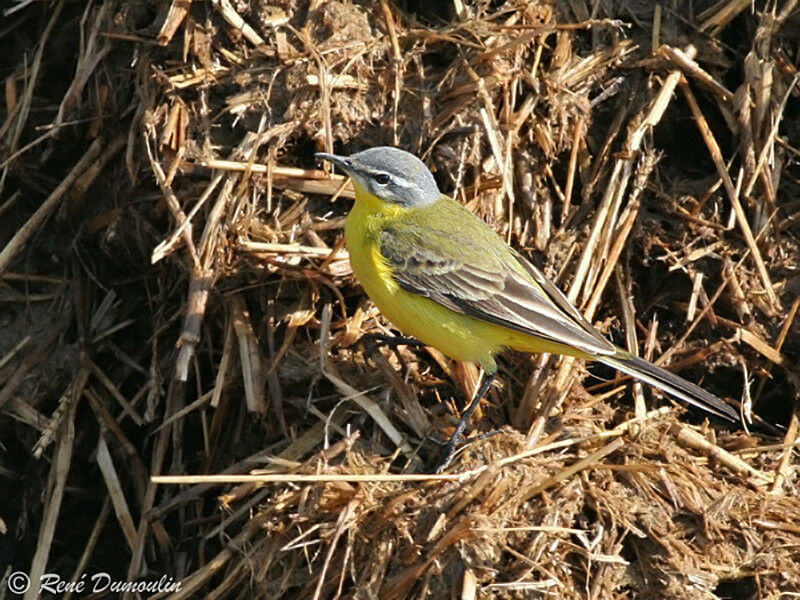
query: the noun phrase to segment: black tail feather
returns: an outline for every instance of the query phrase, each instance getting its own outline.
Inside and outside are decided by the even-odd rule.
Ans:
[[[596,360],[641,381],[653,386],[678,399],[698,407],[710,413],[736,423],[740,417],[733,408],[714,395],[694,384],[643,359],[631,355],[621,350],[617,354],[610,356],[597,356]]]

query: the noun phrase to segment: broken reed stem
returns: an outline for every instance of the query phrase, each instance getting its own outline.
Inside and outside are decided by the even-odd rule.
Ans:
[[[331,482],[368,483],[446,481],[461,481],[465,478],[465,473],[441,474],[382,474],[378,473],[360,474],[339,474],[335,473],[319,474],[284,473],[270,473],[254,475],[167,475],[151,476],[150,481],[156,484],[191,485],[202,484],[269,483],[327,483]]]
[[[659,53],[670,61],[674,63],[694,78],[720,99],[724,105],[732,106],[734,94],[714,79],[708,72],[701,68],[699,64],[693,60],[693,56],[696,51],[693,46],[690,46],[692,53],[690,54],[672,46],[664,45],[659,48]]]
[[[155,158],[148,134],[145,132],[143,141],[150,164],[167,206],[171,213],[175,222],[181,230],[181,237],[186,246],[188,255],[191,262],[191,266],[195,272],[199,271],[200,261],[192,236],[192,227],[185,214],[177,197],[170,187],[170,183],[160,164]]]
[[[704,452],[730,469],[735,472],[744,475],[750,475],[759,480],[758,484],[772,483],[773,477],[754,468],[741,459],[709,441],[702,435],[686,426],[675,424],[670,428],[670,432],[674,435],[679,442],[690,447]]]
[[[583,130],[584,122],[584,117],[578,117],[573,126],[573,135],[567,174],[564,192],[564,199],[562,209],[560,224],[566,223],[571,207],[571,200],[577,166],[577,160],[578,154],[581,144],[581,134]]]

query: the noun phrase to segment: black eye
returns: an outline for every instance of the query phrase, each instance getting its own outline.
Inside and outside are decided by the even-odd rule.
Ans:
[[[375,176],[375,181],[379,184],[384,185],[388,184],[391,180],[390,176],[385,173],[381,173]]]

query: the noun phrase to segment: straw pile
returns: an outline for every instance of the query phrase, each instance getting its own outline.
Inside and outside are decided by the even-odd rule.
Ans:
[[[0,168],[0,438],[2,442],[0,513],[5,590],[19,570],[36,582],[46,572],[74,582],[101,573],[128,584],[167,580],[181,585],[142,593],[169,598],[528,598],[774,598],[800,594],[800,499],[798,493],[799,221],[800,20],[794,0],[696,2],[443,2],[316,0],[151,4],[104,0],[86,3],[16,1],[5,9]],[[479,373],[428,348],[386,345],[380,338],[394,333],[353,280],[341,235],[353,188],[313,162],[314,150],[349,152],[380,144],[398,145],[424,158],[440,184],[539,265],[611,339],[742,405],[743,428],[705,420],[604,369],[557,357],[504,356],[498,382],[472,423],[476,435],[444,477],[425,477]]]

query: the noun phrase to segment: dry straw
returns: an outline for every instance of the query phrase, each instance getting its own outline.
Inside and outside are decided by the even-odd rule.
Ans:
[[[172,2],[169,7],[109,0],[47,3],[22,1],[4,11],[4,102],[0,130],[0,423],[3,441],[0,535],[17,542],[8,563],[33,577],[55,571],[72,582],[102,570],[128,582],[168,575],[183,585],[164,598],[624,598],[789,597],[800,592],[798,464],[798,169],[798,16],[795,0],[648,3],[407,1]],[[353,188],[312,161],[314,151],[353,151],[381,143],[399,145],[425,158],[441,185],[524,253],[542,258],[545,272],[614,340],[742,404],[742,429],[704,422],[676,407],[646,408],[661,399],[606,372],[557,357],[505,356],[499,381],[473,421],[474,433],[496,432],[466,446],[448,475],[423,475],[479,378],[474,366],[456,364],[432,349],[379,343],[393,332],[353,281],[341,235]]]

